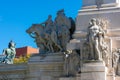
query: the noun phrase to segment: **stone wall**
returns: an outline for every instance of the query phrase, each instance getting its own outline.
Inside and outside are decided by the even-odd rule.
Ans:
[[[58,80],[59,77],[62,76],[63,72],[64,68],[63,70],[64,66],[64,57],[63,53],[48,53],[50,54],[40,55],[36,55],[32,56],[30,60],[29,61],[28,65],[30,65],[28,67],[29,71],[28,75],[29,75],[27,80]]]
[[[76,73],[75,75],[77,76],[72,76],[66,77],[64,73],[65,73],[64,70],[64,55],[61,53],[49,53],[51,54],[43,55],[38,55],[32,56],[27,64],[14,64],[10,65],[12,64],[7,65],[3,64],[0,65],[0,80],[115,80],[119,80],[120,77],[118,76],[114,77],[110,75],[107,79],[105,79],[106,77],[106,73],[104,72],[106,72],[105,67],[102,63],[103,62],[97,62],[83,63],[83,65],[81,67],[81,73]],[[88,78],[90,77],[91,79]],[[95,75],[97,76],[94,76]]]
[[[7,64],[1,64],[0,67],[0,80],[26,80],[27,76],[27,66],[28,68],[27,64],[11,64],[5,65]]]
[[[64,57],[63,53],[49,53],[51,54],[41,55],[35,55],[31,57],[28,63],[24,64],[1,64],[0,67],[0,80],[58,80],[60,76],[63,76],[64,74],[63,72],[64,68],[63,70],[64,66]]]

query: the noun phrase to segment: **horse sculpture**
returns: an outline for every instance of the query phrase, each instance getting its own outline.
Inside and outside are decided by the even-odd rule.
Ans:
[[[31,34],[37,33],[39,35],[43,33],[44,31],[44,26],[43,26],[40,24],[32,24],[32,26],[28,29],[26,31],[30,36],[34,36]]]
[[[45,49],[46,49],[47,45],[44,35],[44,26],[43,26],[40,24],[33,24],[30,28],[25,31],[28,33],[33,39],[34,37],[37,47],[41,48],[40,49],[40,52],[43,53],[44,53]]]
[[[47,52],[45,53],[54,52],[56,51],[53,49],[53,43],[56,47],[57,48],[61,51],[61,47],[58,45],[57,40],[57,36],[56,31],[52,30],[52,32],[51,33],[47,33],[46,31],[46,27],[45,27],[40,24],[35,24],[33,25],[28,29],[26,31],[33,39],[34,37],[37,47],[41,48],[40,49],[41,54],[42,53]]]
[[[65,17],[64,10],[61,10],[57,12],[57,16],[53,22],[52,20],[52,16],[49,16],[47,20],[44,22],[40,24],[34,24],[28,29],[26,31],[33,39],[34,37],[37,47],[39,47],[40,51],[40,53],[47,53],[62,52],[66,50],[67,43],[71,40],[69,39],[72,39],[72,34],[74,33],[75,29],[75,24],[73,19],[72,18],[68,18],[66,15]]]
[[[39,24],[33,24],[30,28],[25,31],[31,36],[31,37],[36,39],[35,42],[39,43],[38,41],[38,36],[39,38],[40,36],[39,40],[40,39],[39,41],[41,41],[41,43],[44,43],[45,42],[43,38],[44,34],[43,36],[44,32],[44,26],[43,26]]]
[[[9,64],[13,64],[13,61],[15,57],[16,53],[15,47],[15,43],[12,41],[11,41],[8,46],[8,48],[3,50],[3,54],[4,56],[1,62],[2,63]]]

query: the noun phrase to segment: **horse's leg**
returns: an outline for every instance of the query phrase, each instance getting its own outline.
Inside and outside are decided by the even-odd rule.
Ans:
[[[50,43],[51,51],[54,52],[53,45],[52,47],[52,42]]]
[[[54,45],[58,47],[60,52],[62,51],[62,49],[59,44],[55,43],[56,44]]]
[[[54,52],[54,49],[53,48],[51,39],[48,41],[50,52]]]
[[[50,46],[49,40],[48,42],[47,40],[46,47],[48,49],[47,53],[49,53],[51,51]]]

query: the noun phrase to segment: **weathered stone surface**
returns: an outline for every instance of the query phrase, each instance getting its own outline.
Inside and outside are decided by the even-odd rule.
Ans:
[[[51,54],[37,55],[36,57],[36,55],[32,57],[31,58],[28,64],[29,66],[29,75],[28,73],[30,80],[32,78],[36,78],[36,80],[37,80],[38,77],[38,80],[56,80],[59,78],[56,79],[56,77],[59,77],[63,75],[63,72],[64,68],[63,70],[64,66],[64,54],[60,53],[49,53]]]
[[[101,5],[101,7],[112,7],[119,6],[120,2],[119,0],[88,0],[90,1],[86,0],[83,0],[83,9],[94,8],[98,7],[97,6],[97,2],[100,3]],[[98,2],[98,1],[99,1],[100,2]]]
[[[94,18],[92,17],[97,18],[104,18],[108,19],[110,24],[108,28],[109,29],[114,29],[111,31],[118,29],[119,31],[119,23],[116,22],[119,21],[120,17],[119,19],[120,15],[119,17],[120,13],[120,8],[106,8],[108,9],[103,9],[99,10],[99,11],[94,9],[90,10],[82,11],[79,12],[78,15],[76,22],[76,27],[77,29],[75,30],[80,31],[78,30],[83,31],[87,30],[87,27],[89,23],[85,23],[85,22],[89,22],[91,18]]]
[[[83,63],[83,65],[81,69],[81,72],[93,72],[98,71],[98,72],[102,71],[105,72],[105,67],[102,61],[90,61]]]
[[[81,48],[80,47],[80,40],[74,39],[73,40],[69,40],[71,41],[67,44],[67,50],[73,50]]]
[[[120,80],[120,76],[116,76],[115,79],[116,80]]]
[[[105,66],[104,66],[103,62],[89,62],[87,63],[83,63],[83,67],[82,65],[81,70],[80,79],[83,80],[106,80]]]
[[[106,60],[108,56],[108,61],[106,62],[110,63],[105,65],[109,65],[107,67],[103,69],[102,66],[98,67],[98,66],[94,68],[92,65],[92,69],[88,64],[86,68],[81,68],[81,72],[87,71],[87,70],[91,72],[97,70],[102,70],[102,69],[106,71],[107,72],[103,72],[103,73],[98,71],[98,72],[98,76],[96,76],[97,73],[93,72],[93,73],[95,76],[95,77],[88,73],[84,73],[83,75],[82,72],[78,78],[78,80],[80,79],[81,80],[90,80],[84,78],[88,78],[86,77],[91,78],[91,76],[99,80],[100,79],[99,77],[103,75],[104,75],[104,79],[101,80],[115,80],[115,76],[118,76],[119,72],[119,68],[116,68],[118,73],[117,74],[114,72],[113,65],[114,67],[113,62],[113,48],[118,48],[119,50],[120,46],[119,44],[120,42],[120,26],[119,28],[120,10],[119,5],[120,0],[103,0],[103,2],[104,3],[97,4],[96,1],[100,1],[101,2],[102,0],[83,0],[83,6],[81,10],[79,10],[78,15],[76,19],[76,31],[74,35],[74,38],[80,40],[80,45],[83,45],[79,47],[82,47],[80,48],[82,53],[82,58],[84,55],[91,56],[89,55],[85,54],[90,51],[87,51],[89,49],[85,49],[83,53],[82,51],[85,45],[84,46],[85,39],[86,41],[87,30],[89,23],[85,23],[87,22],[91,22],[89,21],[93,18],[99,19],[101,18],[107,20],[108,20],[109,23],[108,28],[107,28],[105,37],[104,37],[107,44],[108,44],[109,48],[108,47],[109,51],[108,53],[109,55],[105,58]],[[119,62],[117,64],[119,67]],[[82,64],[84,65],[87,63],[83,64],[85,63]],[[100,6],[99,7],[99,8],[96,7]],[[117,59],[116,57],[115,61]],[[92,80],[93,80],[95,79],[90,79]],[[86,50],[87,52],[85,52]],[[103,67],[105,67],[104,65]]]
[[[50,62],[55,61],[53,62],[57,61],[55,62],[61,62],[59,61],[63,62],[64,56],[63,58],[64,53],[61,52],[57,53],[52,53],[44,54],[38,55],[40,54],[34,55],[29,59],[29,63],[40,62]]]
[[[17,64],[15,65],[11,64],[13,65],[7,64],[1,64],[0,67],[0,80],[25,80],[27,77],[27,69],[28,71],[27,67],[28,68],[27,64]]]
[[[58,80],[60,76],[63,76],[64,72],[64,54],[60,53],[50,53],[52,54],[42,55],[34,55],[34,56],[30,58],[30,60],[28,64],[17,64],[13,65],[3,64],[0,65],[0,80]]]
[[[76,78],[75,77],[71,77],[67,78],[68,77],[62,77],[64,78],[59,78],[59,80],[76,80]]]

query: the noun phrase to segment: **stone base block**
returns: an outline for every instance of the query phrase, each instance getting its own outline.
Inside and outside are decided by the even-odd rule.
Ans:
[[[72,77],[66,78],[68,77],[63,77],[65,78],[59,78],[59,80],[76,80],[76,78]]]
[[[29,60],[29,63],[44,62],[61,62],[62,61],[63,63],[63,58],[64,54],[61,52],[59,53],[55,53],[41,54],[36,54],[32,56]]]
[[[116,76],[114,80],[120,80],[120,76]]]
[[[118,63],[118,67],[117,74],[118,75],[120,76],[120,63]]]
[[[78,49],[79,51],[80,47],[80,40],[74,39],[69,41],[71,42],[67,44],[67,50],[73,50]]]
[[[83,63],[83,65],[81,69],[81,73],[79,79],[82,80],[106,80],[105,66],[104,66],[103,62],[93,61],[87,63]]]
[[[114,76],[110,75],[112,76],[107,76],[107,79],[105,80],[114,80]],[[120,79],[119,78],[119,80],[120,80]]]
[[[27,66],[28,68],[27,64],[1,64],[0,67],[0,80],[24,80],[27,78],[26,74],[27,76],[26,72],[27,74]]]
[[[35,55],[33,55],[30,59],[28,64],[29,68],[29,71],[28,78],[35,78],[39,80],[58,80],[59,77],[63,74],[64,62],[64,54],[62,53],[48,53],[50,54]]]

